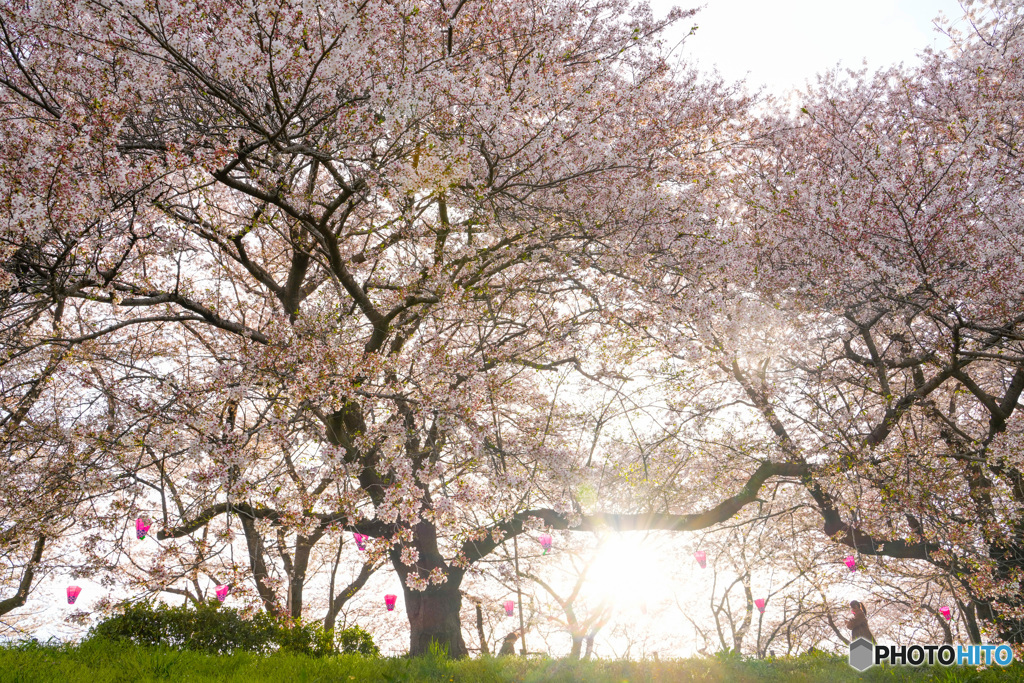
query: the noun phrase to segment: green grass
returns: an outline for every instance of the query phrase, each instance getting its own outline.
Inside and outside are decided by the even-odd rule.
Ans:
[[[897,682],[938,681],[944,683],[1024,681],[1024,665],[978,671],[968,667],[875,667],[860,675],[848,666],[844,658],[818,654],[762,661],[726,657],[634,662],[597,660],[580,662],[515,657],[472,659],[450,661],[435,657],[417,658],[369,658],[356,654],[318,659],[292,654],[261,656],[248,654],[212,655],[151,647],[127,646],[96,640],[77,645],[56,646],[24,645],[0,648],[0,683],[86,683],[170,681],[279,683],[421,681],[456,683],[495,683],[536,681],[606,683],[653,681],[719,681],[723,682],[770,681],[789,683],[820,681],[878,681]]]

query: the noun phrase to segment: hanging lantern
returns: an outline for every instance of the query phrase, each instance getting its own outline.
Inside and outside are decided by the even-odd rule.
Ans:
[[[219,601],[223,602],[229,594],[230,590],[230,585],[217,585],[216,588],[216,596]]]
[[[701,568],[706,568],[706,552],[699,550],[694,553],[694,556]]]
[[[144,540],[151,527],[151,524],[147,518],[138,518],[136,521],[136,532],[138,540]]]
[[[385,601],[386,607],[388,611],[393,611],[397,600],[397,595],[389,594],[385,596]]]
[[[69,605],[75,604],[76,600],[81,592],[81,588],[78,586],[72,585],[67,587],[67,600]]]
[[[504,608],[507,616],[514,616],[515,602],[511,600],[504,601]]]
[[[361,551],[365,551],[365,543],[369,537],[360,533],[354,533],[353,536],[358,549]]]
[[[543,554],[547,554],[547,552],[551,549],[552,545],[552,539],[551,535],[547,534],[541,534],[538,539],[543,549]]]
[[[846,556],[845,563],[851,573],[856,572],[856,560],[854,556]]]
[[[765,612],[766,600],[764,599],[756,599],[754,602],[759,612],[763,614]]]
[[[947,621],[951,621],[951,608],[944,606],[939,608],[939,610],[942,615]]]

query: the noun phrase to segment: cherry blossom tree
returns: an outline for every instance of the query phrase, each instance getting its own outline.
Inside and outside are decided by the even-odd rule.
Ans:
[[[1024,555],[1019,401],[1024,385],[1021,318],[1024,223],[1020,145],[1021,29],[1024,19],[1019,3],[972,4],[962,33],[949,32],[955,46],[947,53],[926,53],[921,68],[827,76],[808,95],[799,117],[772,119],[762,131],[767,144],[750,153],[735,184],[746,208],[736,230],[749,258],[750,295],[734,301],[732,315],[760,321],[760,333],[743,335],[721,328],[703,331],[709,347],[717,348],[719,368],[734,381],[771,435],[780,460],[796,464],[828,536],[861,554],[926,562],[955,582],[994,637],[1016,644],[1024,639],[1020,570]]]
[[[620,306],[616,318],[654,348],[648,375],[656,386],[671,388],[660,401],[658,427],[626,442],[618,462],[643,471],[637,495],[659,510],[691,509],[743,472],[754,492],[771,480],[800,483],[826,537],[866,558],[888,558],[887,570],[905,572],[909,585],[930,566],[958,585],[978,620],[969,637],[978,642],[986,626],[992,638],[1021,643],[1020,529],[1019,400],[1024,384],[1021,322],[1021,190],[1019,109],[1021,9],[1011,2],[970,5],[966,33],[949,32],[955,44],[949,52],[925,54],[922,67],[828,76],[807,94],[799,115],[771,114],[752,124],[727,176],[733,193],[708,214],[708,239],[682,251],[672,244],[647,261],[647,271],[616,274],[647,292],[643,306]],[[630,487],[629,477],[617,477],[620,490]]]
[[[71,450],[100,455],[92,471],[120,483],[115,502],[95,512],[109,541],[127,516],[151,512],[168,556],[192,542],[193,559],[224,576],[245,574],[263,606],[301,616],[310,563],[322,539],[345,530],[370,535],[369,562],[387,558],[404,583],[413,655],[439,642],[454,656],[466,654],[459,623],[461,577],[506,538],[541,523],[562,528],[579,523],[572,500],[580,473],[570,426],[579,419],[553,396],[545,376],[567,368],[598,382],[608,371],[597,346],[607,316],[596,290],[624,300],[621,281],[604,275],[643,267],[640,255],[695,238],[705,192],[744,102],[727,88],[670,65],[661,30],[688,15],[675,10],[663,21],[620,0],[532,0],[524,3],[434,2],[88,3],[13,1],[0,7],[0,105],[7,133],[2,170],[4,288],[10,304],[32,311],[25,331],[32,347],[67,364],[35,371],[40,384],[58,372],[81,408],[62,425],[85,424]],[[652,522],[674,528],[700,527],[727,516],[757,491],[754,485],[706,513]],[[223,557],[239,529],[247,558]],[[25,373],[26,360],[10,357],[4,371]],[[650,525],[648,517],[626,517],[615,523]],[[182,574],[156,575],[164,588]]]

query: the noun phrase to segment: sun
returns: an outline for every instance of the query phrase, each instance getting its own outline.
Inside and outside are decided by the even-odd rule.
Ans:
[[[601,552],[595,559],[588,572],[593,588],[604,599],[614,603],[620,609],[636,608],[645,611],[674,591],[667,565],[669,560],[662,551],[660,540],[645,532],[615,532],[605,538]]]

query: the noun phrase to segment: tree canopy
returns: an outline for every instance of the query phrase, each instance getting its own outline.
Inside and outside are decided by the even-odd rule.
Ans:
[[[81,575],[111,574],[133,590],[208,597],[201,575],[239,591],[268,611],[309,617],[307,586],[328,576],[325,626],[384,563],[401,578],[414,655],[439,642],[455,657],[467,654],[462,621],[464,580],[518,536],[542,530],[715,530],[731,520],[787,516],[791,538],[880,558],[909,585],[925,571],[960,600],[974,641],[986,630],[1013,644],[1024,640],[1024,485],[1018,404],[1024,385],[1024,220],[1020,163],[1021,9],[1008,1],[977,5],[948,52],[925,52],[920,66],[822,77],[793,114],[677,62],[664,30],[694,13],[675,10],[663,19],[624,0],[208,2],[100,2],[11,0],[0,5],[0,339],[0,368],[2,613],[18,608],[71,533]],[[153,517],[161,550],[149,565],[132,560],[124,529],[141,514]],[[339,579],[343,531],[370,537],[357,570]],[[576,656],[585,637],[571,604],[550,587],[572,627]]]

